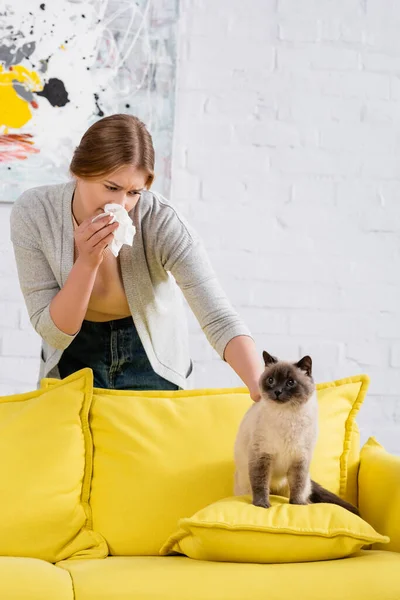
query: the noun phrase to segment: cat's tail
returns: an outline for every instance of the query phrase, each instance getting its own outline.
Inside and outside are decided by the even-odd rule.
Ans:
[[[323,487],[319,484],[314,481],[311,481],[312,486],[311,493],[309,499],[311,503],[326,503],[335,504],[340,506],[346,509],[354,514],[359,516],[359,510],[351,504],[341,498]]]

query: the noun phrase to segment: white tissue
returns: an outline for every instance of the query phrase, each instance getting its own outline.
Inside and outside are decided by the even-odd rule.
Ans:
[[[114,238],[109,247],[114,256],[117,257],[123,244],[126,244],[132,246],[135,233],[136,233],[136,229],[127,211],[119,204],[111,203],[105,205],[103,213],[95,217],[92,222],[106,215],[112,215],[114,218],[112,222],[118,221],[119,227],[113,232]]]

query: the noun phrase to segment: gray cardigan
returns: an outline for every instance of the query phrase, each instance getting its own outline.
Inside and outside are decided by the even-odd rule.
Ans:
[[[187,328],[180,288],[209,341],[222,358],[227,343],[238,335],[251,335],[228,301],[217,280],[202,244],[194,231],[165,199],[150,191],[145,191],[130,215],[136,227],[136,233],[132,247],[124,245],[119,254],[124,287],[135,326],[154,371],[166,379],[185,389],[192,366],[189,353]],[[74,254],[74,238],[71,205],[75,182],[33,188],[25,192],[14,204],[11,215],[11,233],[20,284],[32,325],[42,339],[41,367],[39,377],[60,377],[57,366],[63,352],[75,337],[62,332],[54,323],[50,315],[49,307],[52,299],[64,285],[73,266]]]

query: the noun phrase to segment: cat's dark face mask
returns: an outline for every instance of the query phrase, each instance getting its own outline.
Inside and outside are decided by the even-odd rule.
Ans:
[[[281,362],[264,351],[263,355],[265,366],[265,370],[260,379],[260,388],[263,398],[281,404],[286,404],[291,403],[297,405],[307,402],[313,393],[315,389],[314,383],[312,377],[312,362],[310,357],[306,356],[296,363]]]

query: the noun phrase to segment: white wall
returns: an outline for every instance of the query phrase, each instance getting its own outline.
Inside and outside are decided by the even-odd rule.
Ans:
[[[384,0],[197,0],[183,0],[172,197],[204,238],[213,263],[230,298],[255,335],[260,351],[264,348],[284,358],[295,358],[304,353],[311,353],[318,382],[365,372],[371,376],[370,393],[359,417],[363,437],[374,434],[391,450],[400,453],[400,39],[400,3]],[[195,386],[236,384],[228,367],[219,361],[192,321],[193,356],[197,359]]]
[[[254,334],[259,348],[288,359],[311,353],[318,382],[366,371],[372,378],[370,392],[359,418],[363,439],[374,434],[391,450],[400,454],[400,36],[400,3],[384,0],[182,0],[172,199],[201,234],[226,292]],[[33,388],[36,383],[39,341],[29,324],[18,288],[8,230],[10,206],[0,206],[0,394]],[[191,317],[192,352],[196,363],[195,387],[237,385],[237,377],[218,358]]]

